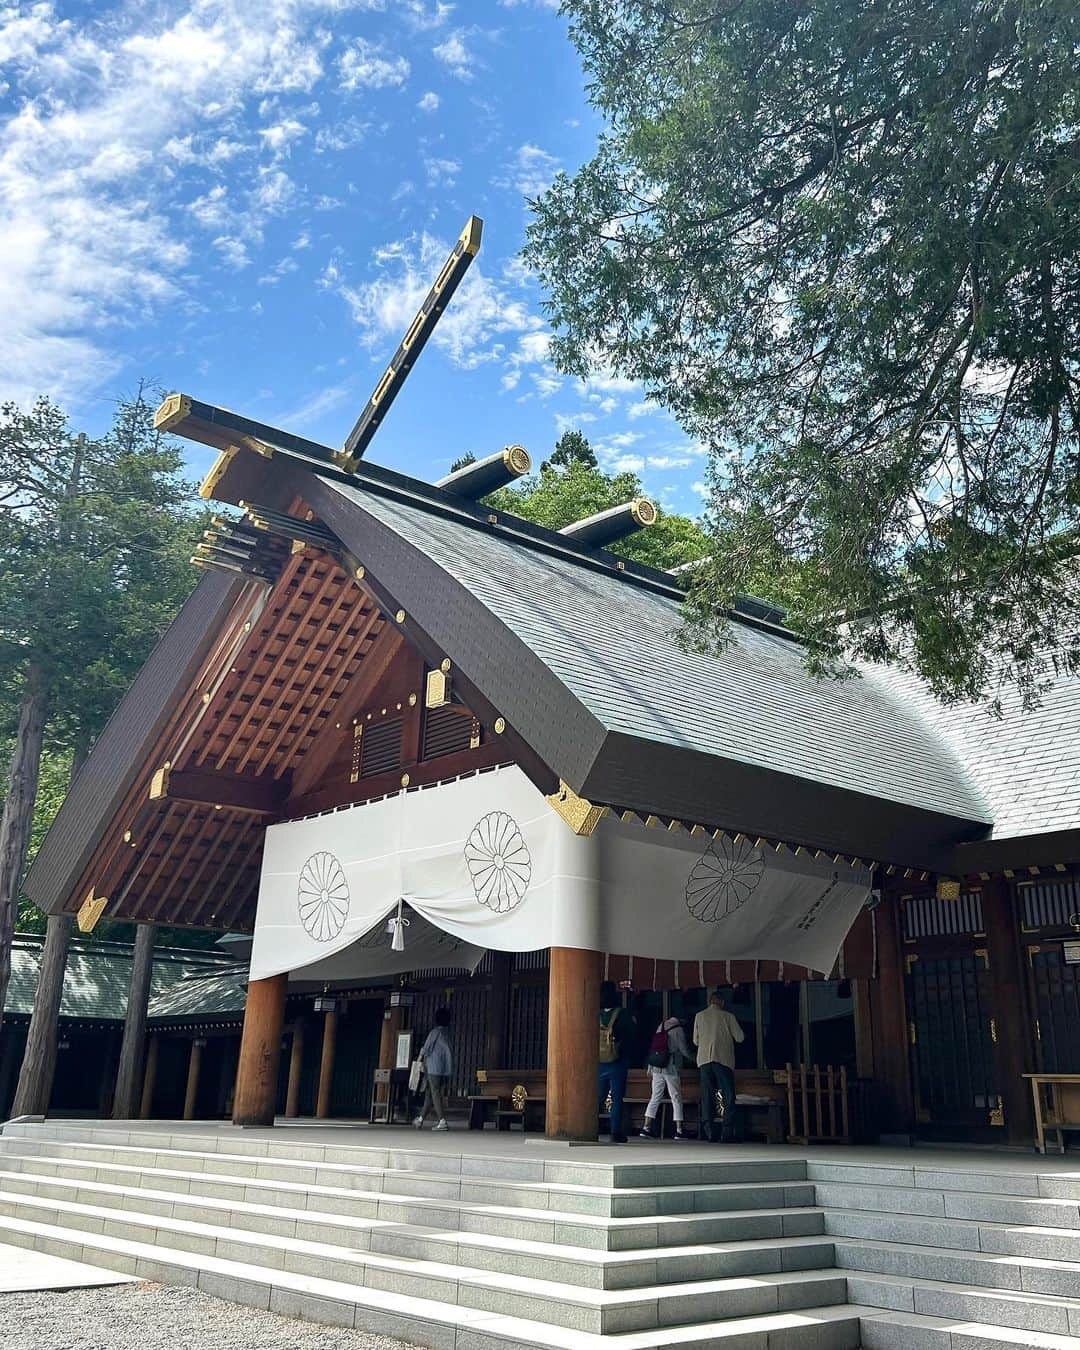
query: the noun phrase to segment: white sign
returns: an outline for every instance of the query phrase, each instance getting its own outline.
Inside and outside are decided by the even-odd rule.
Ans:
[[[697,839],[606,817],[590,838],[576,836],[516,766],[307,820],[271,826],[267,830],[250,977],[261,978],[286,970],[326,979],[439,965],[474,966],[483,950],[530,951],[557,945],[675,960],[776,959],[828,971],[870,888],[867,870],[758,849],[749,841]],[[406,903],[405,952],[392,952],[385,922],[397,913],[399,899]],[[435,933],[459,944],[456,960],[428,957]]]

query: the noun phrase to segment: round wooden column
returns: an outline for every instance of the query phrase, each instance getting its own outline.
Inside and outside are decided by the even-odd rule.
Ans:
[[[392,1071],[395,1066],[398,1035],[402,1028],[404,1009],[400,1006],[391,1006],[388,1001],[384,1008],[380,1039],[378,1069]],[[375,1084],[375,1102],[387,1105],[387,1117],[389,1120],[389,1105],[391,1098],[391,1082]]]
[[[336,1010],[325,1013],[316,1113],[316,1118],[327,1118],[330,1113],[332,1087],[335,1061],[338,1014]]]
[[[305,1032],[305,1018],[298,1016],[293,1027],[291,1043],[285,1114],[287,1118],[299,1117],[299,1107]]]
[[[546,1136],[554,1139],[595,1141],[598,1136],[598,1026],[602,958],[600,953],[577,949],[552,947],[550,951],[546,1106]]]
[[[195,1118],[195,1112],[200,1074],[202,1053],[204,1042],[202,1038],[196,1037],[191,1041],[188,1073],[186,1087],[183,1115],[183,1120],[191,1120]]]
[[[246,1127],[273,1125],[276,1106],[278,1074],[285,1009],[288,972],[250,982],[248,988],[232,1118],[235,1124]]]
[[[159,1036],[155,1033],[150,1038],[148,1046],[140,1106],[140,1119],[148,1119],[151,1114],[155,1088],[159,1047]]]

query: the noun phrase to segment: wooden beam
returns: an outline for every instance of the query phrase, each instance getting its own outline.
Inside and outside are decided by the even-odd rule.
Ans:
[[[143,1081],[139,1114],[141,1119],[147,1119],[151,1117],[155,1089],[160,1037],[156,1032],[150,1036],[147,1052],[145,1071]]]
[[[258,722],[246,747],[240,752],[235,769],[241,771],[258,748],[264,734],[274,736],[272,720],[291,696],[295,697],[298,691],[294,682],[296,668],[306,664],[308,650],[315,650],[331,625],[336,611],[335,599],[330,595],[342,574],[332,565],[324,575],[302,617],[296,622],[268,678],[259,684],[269,692],[273,681],[281,672],[281,688],[264,710],[258,694],[252,701],[246,717],[241,722],[231,741],[228,753],[218,760],[219,767],[223,766],[231,750],[254,720]],[[296,657],[291,671],[282,672],[289,656]],[[314,633],[309,637],[304,630],[314,624]],[[283,719],[287,722],[288,714],[283,712]],[[325,613],[318,613],[325,604]]]
[[[143,1053],[145,1038],[148,1001],[153,962],[154,926],[140,922],[136,929],[131,981],[125,1018],[112,1112],[114,1119],[130,1119],[135,1117],[137,1087],[142,1083]]]
[[[155,775],[150,794],[151,799],[166,799],[201,805],[227,807],[237,812],[274,817],[280,814],[288,793],[288,785],[229,773],[200,770],[179,770],[170,768]]]
[[[299,1105],[305,1040],[306,1020],[303,1016],[298,1014],[293,1026],[291,1042],[285,1113],[286,1118],[295,1118],[299,1116]]]
[[[400,633],[390,624],[385,624],[362,659],[357,673],[350,679],[335,708],[335,721],[340,721],[343,736],[352,736],[352,719],[366,704],[385,675],[404,641]],[[304,754],[293,772],[290,797],[299,798],[320,785],[324,774],[340,744],[340,739],[324,733]]]
[[[316,1117],[324,1119],[329,1116],[331,1107],[333,1080],[336,1056],[336,1045],[338,1021],[338,1014],[335,1009],[324,1014],[324,1021],[316,1112]]]
[[[183,1112],[183,1120],[194,1120],[197,1100],[203,1045],[201,1037],[196,1036],[192,1040],[190,1050],[188,1071]]]
[[[367,640],[371,631],[379,620],[379,610],[374,607],[366,611],[362,602],[350,611],[332,641],[328,640],[327,648],[306,681],[305,687],[297,691],[297,701],[292,710],[292,718],[284,719],[259,762],[260,773],[269,767],[274,755],[291,734],[292,739],[289,749],[294,749],[309,727],[313,725],[330,699],[341,680]],[[309,693],[314,697],[313,707],[306,713],[300,710]],[[288,762],[287,754],[274,772],[275,779],[283,774]],[[351,642],[345,636],[354,623],[359,625]],[[327,682],[322,691],[316,692],[317,683],[325,677]],[[332,674],[327,673],[334,659],[339,663]]]
[[[981,891],[983,923],[986,932],[987,962],[992,993],[993,1020],[991,1024],[998,1083],[1001,1093],[1007,1142],[1011,1145],[1031,1146],[1035,1134],[1031,1094],[1022,1074],[1035,1071],[1030,1017],[1025,1015],[1024,985],[1019,924],[1013,905],[1012,888],[1004,878],[995,878],[983,884]]]
[[[598,1091],[597,1044],[602,957],[600,953],[578,949],[553,947],[550,952],[547,1070],[546,1136],[555,1139],[596,1142],[598,1134]]]
[[[273,1124],[277,1098],[278,1072],[288,979],[287,971],[277,975],[250,982],[248,987],[234,1101],[233,1122],[242,1127],[269,1126]]]

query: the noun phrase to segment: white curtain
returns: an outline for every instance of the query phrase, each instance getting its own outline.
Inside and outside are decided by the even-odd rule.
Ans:
[[[591,838],[577,837],[515,766],[267,830],[251,968],[252,979],[306,968],[354,945],[397,913],[399,899],[431,925],[474,950],[528,951],[557,945],[678,960],[778,959],[828,971],[869,889],[868,871],[720,839],[700,838],[606,818]],[[397,970],[435,964],[409,948],[409,930]],[[358,945],[366,973],[391,973],[371,970],[370,947]]]

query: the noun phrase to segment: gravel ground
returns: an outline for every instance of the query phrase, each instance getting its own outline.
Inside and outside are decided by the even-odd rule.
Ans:
[[[71,1291],[0,1294],[0,1346],[5,1350],[188,1350],[329,1350],[410,1350],[406,1343],[383,1336],[302,1321],[225,1302],[186,1288],[142,1283]]]

